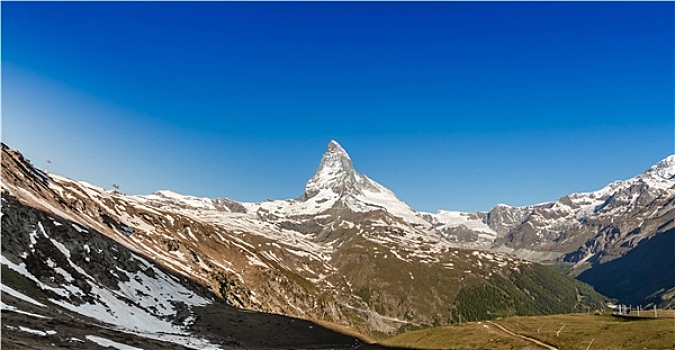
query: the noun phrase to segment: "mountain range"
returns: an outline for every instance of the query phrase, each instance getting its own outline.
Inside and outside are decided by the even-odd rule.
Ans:
[[[673,307],[673,241],[675,177],[675,156],[670,156],[634,178],[615,182],[596,192],[572,194],[549,203],[523,207],[498,206],[487,212],[468,213],[447,211],[432,213],[416,212],[388,189],[355,170],[351,158],[337,142],[331,140],[314,176],[308,181],[303,194],[295,199],[247,203],[182,195],[167,190],[134,197],[41,171],[15,150],[2,146],[2,273],[3,315],[31,330],[29,321],[48,316],[58,321],[61,342],[95,341],[102,337],[140,343],[165,342],[164,346],[203,348],[334,347],[367,347],[361,340],[330,331],[344,325],[375,337],[429,326],[514,315],[548,314],[602,309],[607,299],[594,290],[621,301]],[[261,340],[241,330],[259,327],[279,336]],[[50,342],[55,335],[39,329]]]

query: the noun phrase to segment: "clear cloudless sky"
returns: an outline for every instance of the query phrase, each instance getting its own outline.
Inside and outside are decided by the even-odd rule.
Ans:
[[[24,153],[34,164],[58,174],[109,188],[116,182],[127,194],[146,194],[159,189],[206,197],[226,197],[241,201],[294,198],[302,194],[305,182],[312,176],[329,141],[334,138],[350,153],[357,170],[388,187],[416,210],[487,210],[496,204],[525,205],[556,199],[569,193],[599,189],[611,181],[632,177],[674,152],[674,3],[531,3],[476,3],[456,2],[406,3],[112,2],[2,2],[2,141]]]

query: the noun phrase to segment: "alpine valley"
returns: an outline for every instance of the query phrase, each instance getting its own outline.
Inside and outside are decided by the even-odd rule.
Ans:
[[[2,347],[8,349],[57,347],[85,349],[111,346],[148,349],[313,348],[380,348],[363,340],[357,333],[377,338],[421,328],[514,315],[537,315],[602,310],[610,297],[624,303],[675,308],[675,154],[668,157],[634,178],[615,182],[595,192],[570,194],[553,202],[524,207],[499,205],[488,212],[471,213],[444,211],[433,213],[416,212],[388,189],[355,170],[348,153],[337,143],[331,140],[316,172],[298,198],[245,204],[224,198],[201,198],[163,191],[141,196],[130,196],[38,170],[16,150],[2,144]]]

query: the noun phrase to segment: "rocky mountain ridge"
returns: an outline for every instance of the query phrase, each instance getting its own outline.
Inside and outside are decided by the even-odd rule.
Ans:
[[[351,336],[338,333],[318,324],[295,318],[261,313],[233,307],[225,303],[206,286],[192,281],[191,276],[184,276],[154,261],[142,252],[132,249],[92,229],[27,205],[3,192],[2,197],[2,313],[2,349],[42,349],[51,347],[81,349],[99,349],[111,347],[123,349],[262,349],[283,348],[316,349],[381,349]]]
[[[644,173],[625,181],[616,181],[597,191],[571,194],[549,203],[517,208],[505,206],[496,207],[489,212],[486,219],[488,224],[501,232],[497,242],[513,248],[557,252],[563,261],[575,262],[591,260],[595,254],[606,250],[608,241],[616,241],[619,245],[623,244],[628,232],[632,232],[627,246],[633,246],[645,237],[645,225],[655,221],[670,226],[675,215],[672,203],[675,192],[675,155],[671,155],[653,166]],[[596,235],[604,232],[611,237],[607,240],[595,240],[593,244],[587,244],[592,235]],[[579,240],[586,245],[586,249],[579,244]]]
[[[528,260],[553,262],[569,265],[571,275],[590,283],[598,290],[627,303],[640,304],[654,303],[666,307],[675,307],[675,279],[671,278],[675,270],[675,263],[672,258],[672,244],[654,244],[669,241],[675,233],[675,155],[670,155],[644,172],[628,180],[616,181],[597,191],[571,194],[549,203],[519,208],[500,206],[493,209],[486,215],[486,223],[498,231],[499,235],[491,249],[495,251],[507,252]],[[644,253],[645,248],[649,246],[649,254]],[[657,272],[665,269],[666,273],[661,275]]]

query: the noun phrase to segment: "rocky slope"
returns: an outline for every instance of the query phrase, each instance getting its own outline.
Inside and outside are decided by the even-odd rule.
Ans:
[[[81,349],[119,348],[130,349],[172,349],[299,348],[316,349],[341,348],[378,348],[308,321],[238,309],[224,303],[207,288],[155,263],[143,253],[133,250],[90,228],[28,206],[4,192],[2,198],[2,349],[42,349],[50,347]]]
[[[3,230],[10,229],[30,240],[37,224],[20,220],[6,223],[4,217],[16,208],[15,202],[49,216],[40,222],[44,228],[52,219],[83,233],[64,243],[73,258],[92,261],[100,258],[73,252],[92,251],[91,236],[98,235],[127,249],[144,261],[162,267],[168,276],[175,274],[209,290],[212,296],[202,291],[203,298],[219,298],[236,307],[333,322],[357,328],[368,333],[393,333],[416,327],[454,322],[460,319],[482,319],[511,314],[534,314],[576,311],[602,307],[602,298],[586,285],[561,275],[550,268],[502,254],[467,249],[451,231],[458,228],[481,231],[475,237],[487,237],[491,234],[477,216],[442,211],[434,215],[415,212],[387,189],[354,170],[350,157],[337,143],[331,142],[317,171],[308,183],[304,194],[297,199],[256,203],[237,203],[232,200],[199,198],[163,191],[146,196],[129,196],[39,171],[17,152],[2,146]],[[70,274],[61,273],[63,280],[75,285],[81,279],[96,281],[106,277],[111,285],[97,286],[91,297],[96,299],[126,274],[133,282],[138,273],[135,267],[123,268],[126,272],[87,272],[91,277],[59,267]],[[3,266],[29,279],[21,267],[31,246],[6,244],[3,240]],[[150,317],[164,319],[169,316],[149,308]],[[61,272],[46,262],[44,269],[55,276]],[[185,303],[188,310],[200,309],[202,302],[195,304]],[[72,311],[80,313],[78,301],[72,301]],[[111,251],[107,261],[123,258]],[[100,307],[113,303],[112,294]],[[175,308],[165,312],[175,315],[179,313]],[[64,299],[73,297],[63,292]],[[76,287],[66,287],[74,293]]]

